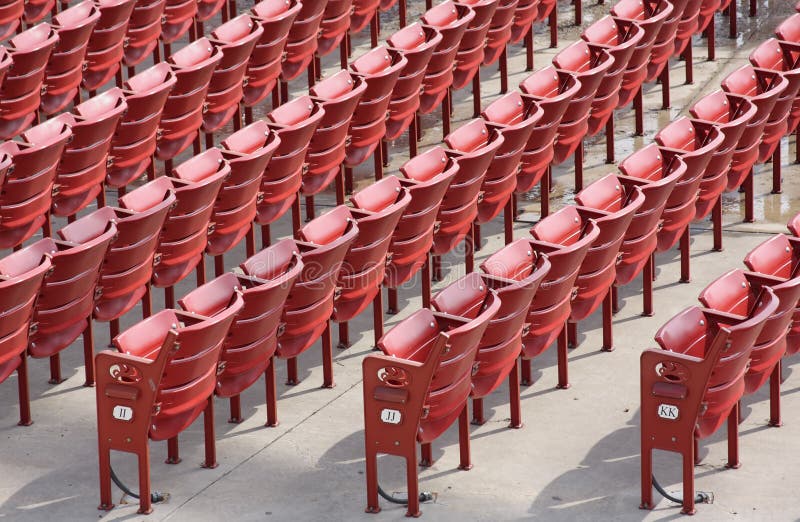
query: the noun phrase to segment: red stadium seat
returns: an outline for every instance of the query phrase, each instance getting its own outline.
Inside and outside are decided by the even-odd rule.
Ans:
[[[53,265],[45,277],[37,299],[33,319],[34,328],[29,337],[28,354],[36,358],[50,358],[51,384],[62,382],[59,354],[83,334],[83,342],[85,366],[85,386],[92,386],[94,382],[93,362],[94,357],[92,329],[90,324],[99,273],[109,246],[117,232],[116,225],[105,215],[92,214],[61,228],[58,233],[62,240],[44,238],[23,250],[36,259],[48,257]]]
[[[167,0],[145,0],[137,2],[132,12],[126,35],[127,43],[124,49],[123,63],[128,67],[133,67],[141,63],[152,53],[157,49],[162,30],[161,22],[165,12]]]
[[[467,274],[462,280],[480,285],[486,285],[498,294],[501,305],[496,315],[491,320],[481,340],[476,358],[477,369],[472,376],[473,423],[481,424],[485,422],[483,411],[483,398],[495,391],[508,377],[509,385],[509,400],[511,412],[510,428],[522,428],[518,361],[522,348],[522,338],[527,332],[528,327],[525,323],[530,304],[543,279],[550,270],[550,263],[546,256],[538,254],[527,269],[527,275],[518,280],[508,279],[490,275],[494,263],[502,262],[503,248],[487,259],[481,267],[485,273],[477,277],[477,273]],[[447,292],[447,288],[436,296],[433,304],[442,311],[447,311],[443,302]],[[465,309],[457,315],[465,315]]]
[[[690,278],[689,259],[689,225],[696,215],[697,200],[701,183],[714,155],[723,143],[725,138],[721,131],[712,126],[695,126],[689,118],[681,117],[669,124],[656,134],[655,140],[660,146],[661,152],[667,156],[679,156],[684,162],[687,168],[684,177],[678,181],[669,198],[663,215],[664,225],[658,235],[658,251],[662,252],[671,249],[680,239],[681,259],[681,281],[688,282]]]
[[[491,271],[492,275],[518,280],[526,276],[534,253],[547,255],[551,263],[551,269],[541,284],[531,304],[526,322],[530,324],[530,329],[523,339],[522,383],[531,385],[531,360],[548,348],[558,339],[558,388],[569,388],[567,361],[567,331],[566,324],[571,312],[571,302],[577,294],[576,282],[583,262],[591,245],[599,238],[600,230],[594,220],[586,223],[575,222],[569,208],[565,207],[543,219],[530,230],[534,240],[519,240],[512,243],[507,254],[508,267],[499,266]]]
[[[125,37],[136,0],[97,0],[96,5],[100,12],[100,17],[95,26],[89,39],[86,56],[86,63],[82,83],[83,87],[91,92],[97,90],[111,80],[119,72],[124,55]]]
[[[332,314],[337,291],[336,285],[341,267],[347,253],[359,234],[359,230],[347,207],[341,205],[306,224],[299,232],[300,239],[295,243],[305,265],[287,297],[283,318],[286,328],[278,338],[277,356],[287,360],[288,370],[287,383],[293,385],[299,382],[297,371],[297,356],[311,347],[322,336],[323,387],[333,387],[332,344],[329,320]],[[257,255],[248,259],[247,273],[261,278],[259,266],[268,265]]]
[[[285,56],[282,60],[282,68],[281,79],[285,82],[295,79],[311,65],[318,46],[318,34],[328,0],[322,0],[315,2],[301,2],[301,7],[299,12],[296,16],[289,31],[288,38],[285,48]],[[312,69],[309,81],[310,86],[316,80],[314,71]],[[283,97],[284,103],[288,96]]]
[[[280,144],[280,139],[264,120],[259,120],[234,133],[221,142],[222,157],[227,161],[231,169],[230,176],[224,180],[218,194],[210,221],[214,225],[208,236],[206,253],[215,257],[215,272],[217,276],[222,275],[224,268],[223,254],[235,248],[244,237],[250,232],[258,203],[263,196],[260,190],[262,176],[270,160]],[[255,254],[255,244],[248,240],[247,247],[248,256]]]
[[[472,225],[478,215],[478,206],[485,194],[482,190],[486,174],[496,155],[504,143],[504,136],[495,128],[488,127],[483,119],[474,119],[455,130],[445,138],[445,144],[449,147],[446,151],[458,165],[459,169],[443,199],[437,218],[442,224],[435,234],[432,252],[435,256],[440,256],[453,250],[461,240],[466,238],[468,245],[465,253],[466,261],[466,271],[471,273],[473,260]]]
[[[180,300],[181,306],[192,309],[198,309],[213,303],[213,299],[207,299],[203,288],[215,285],[229,285],[231,280],[241,288],[244,304],[242,311],[237,315],[223,346],[220,358],[222,368],[217,378],[216,395],[230,400],[231,415],[229,421],[237,424],[243,420],[240,402],[240,394],[252,385],[264,374],[266,384],[267,426],[277,426],[277,397],[275,384],[274,355],[277,344],[277,338],[285,327],[281,322],[283,307],[288,294],[303,265],[292,239],[285,239],[258,254],[258,258],[264,265],[256,268],[260,276],[251,275],[247,269],[252,263],[246,260],[242,267],[243,273],[226,273],[211,282],[188,294]]]
[[[55,3],[55,0],[26,0],[24,10],[23,21],[27,24],[31,25],[41,21],[50,13]]]
[[[501,83],[505,77],[502,69],[504,66],[503,56],[506,46],[512,37],[512,29],[519,0],[500,0],[492,17],[487,35],[487,41],[482,65],[491,65],[501,59]]]
[[[361,77],[346,70],[342,70],[330,77],[315,84],[309,91],[311,97],[324,113],[311,139],[306,158],[308,169],[304,172],[301,191],[306,197],[306,209],[309,220],[314,218],[313,196],[323,191],[336,179],[337,191],[337,204],[344,204],[344,193],[342,165],[345,158],[351,121],[361,98],[367,88],[367,84]]]
[[[162,30],[160,39],[166,46],[179,39],[190,29],[194,23],[194,19],[197,14],[199,1],[195,0],[166,0],[166,4],[164,14],[162,18]]]
[[[450,89],[453,83],[453,74],[455,61],[461,40],[468,26],[475,17],[475,13],[469,6],[455,3],[451,0],[447,0],[429,9],[421,18],[421,22],[426,26],[432,27],[442,35],[442,40],[437,46],[426,69],[425,77],[423,81],[423,91],[420,97],[420,104],[419,113],[424,114],[429,114],[442,104],[443,136],[450,133]]]
[[[575,190],[580,191],[583,186],[583,140],[589,130],[588,121],[591,115],[592,105],[595,101],[600,87],[615,61],[613,57],[604,49],[579,40],[559,52],[553,59],[553,63],[556,68],[573,74],[581,86],[570,102],[559,125],[558,136],[554,149],[554,157],[552,162],[555,166],[563,162],[575,153]]]
[[[40,106],[42,111],[48,115],[60,112],[74,100],[79,91],[82,79],[84,63],[90,37],[96,24],[100,18],[100,12],[92,1],[86,0],[54,16],[51,26],[58,34],[58,41],[51,54],[47,64],[43,86],[43,92]]]
[[[671,7],[670,14],[666,17],[656,38],[651,52],[646,81],[652,82],[659,78],[662,84],[662,108],[670,107],[669,94],[669,60],[673,55],[678,25],[688,0],[661,0],[653,9],[652,14],[666,11]]]
[[[713,209],[714,233],[714,250],[722,250],[722,233],[721,194],[725,191],[739,186],[731,187],[730,179],[737,179],[747,160],[747,147],[754,151],[750,144],[755,142],[748,137],[743,137],[751,120],[756,116],[757,108],[746,99],[717,90],[701,99],[690,108],[691,114],[697,118],[695,125],[701,123],[714,126],[724,134],[724,139],[718,150],[713,155],[702,180],[696,206],[696,220],[704,219]],[[753,167],[751,162],[747,167]]]
[[[647,70],[653,48],[665,21],[671,14],[673,10],[672,4],[664,0],[621,0],[611,7],[610,13],[615,19],[632,22],[639,26],[644,32],[644,36],[636,45],[625,72],[619,94],[618,108],[622,108],[633,102],[636,113],[636,134],[643,134],[643,104],[641,88],[646,79],[648,74]]]
[[[509,243],[513,238],[513,208],[509,204],[514,191],[517,186],[517,179],[523,154],[528,150],[529,145],[534,148],[538,143],[531,144],[532,133],[545,114],[544,109],[530,97],[524,97],[518,93],[512,92],[500,98],[488,106],[481,114],[489,129],[494,129],[504,138],[487,170],[481,189],[483,196],[478,206],[477,224],[487,223],[494,219],[505,206],[505,242]]]
[[[517,186],[515,190],[517,194],[531,191],[541,180],[542,184],[540,194],[541,216],[546,217],[549,213],[550,171],[550,165],[554,156],[554,147],[560,123],[571,101],[581,88],[580,82],[571,74],[565,71],[559,71],[552,66],[548,66],[533,73],[520,83],[520,90],[537,103],[545,113],[534,129],[521,159],[521,170],[517,178]]]
[[[800,89],[800,50],[800,43],[782,41],[770,38],[757,47],[750,55],[750,61],[753,66],[764,69],[768,69],[779,72],[788,80],[789,84],[777,104],[783,104],[785,99],[791,99],[792,106],[788,122],[788,128],[787,133],[794,133],[800,121],[800,100],[798,100],[798,89]]]
[[[151,158],[156,149],[157,139],[161,131],[159,126],[166,101],[177,80],[169,65],[162,62],[130,78],[123,86],[127,110],[123,115],[112,140],[112,145],[107,167],[106,185],[115,188],[125,187],[137,178],[149,167],[153,170]]]
[[[419,108],[423,82],[427,68],[435,50],[442,40],[442,35],[434,28],[416,22],[401,29],[388,38],[387,42],[390,48],[396,50],[406,58],[407,62],[400,75],[393,90],[389,106],[389,118],[386,125],[385,141],[394,141],[407,129],[409,129],[409,148],[411,158],[417,155],[417,142],[416,138],[419,131],[416,113]],[[384,156],[384,161],[389,159]]]
[[[614,60],[597,90],[596,98],[593,102],[589,123],[588,135],[593,136],[605,127],[607,147],[607,161],[611,163],[614,159],[614,126],[613,111],[619,106],[621,85],[637,46],[642,40],[645,33],[637,24],[606,15],[582,31],[581,37],[593,46],[605,49]],[[642,63],[633,65],[641,69]]]
[[[159,177],[141,187],[151,193],[151,199],[160,200],[173,192],[177,202],[170,209],[162,227],[155,256],[160,261],[154,266],[152,280],[154,286],[165,289],[165,308],[174,308],[173,286],[197,268],[197,284],[205,283],[205,268],[203,255],[209,233],[215,228],[210,220],[220,187],[231,171],[220,150],[213,148],[184,162],[175,169],[172,177]],[[138,211],[144,210],[127,204],[126,207]]]
[[[52,205],[52,213],[57,216],[73,217],[98,197],[102,207],[105,201],[103,184],[105,180],[109,152],[113,136],[127,107],[123,91],[117,88],[112,88],[74,107],[72,113],[64,113],[54,118],[70,126],[72,136],[64,150],[57,169]]]
[[[155,157],[161,160],[172,160],[196,140],[203,121],[203,111],[211,80],[214,71],[223,58],[223,52],[205,37],[196,40],[175,53],[168,59],[177,80],[166,101],[159,126],[161,132],[158,138]]]
[[[792,317],[800,295],[800,278],[796,277],[788,281],[753,272],[746,272],[740,269],[734,269],[721,276],[708,285],[699,296],[700,302],[706,307],[723,312],[744,316],[756,305],[763,288],[770,287],[780,302],[775,311],[766,321],[750,354],[750,361],[745,378],[745,394],[753,394],[770,379],[770,426],[781,426],[780,402],[781,360],[787,350],[786,334],[792,322]]]
[[[783,234],[778,234],[765,241],[748,253],[744,260],[745,265],[751,270],[762,275],[780,279],[781,285],[773,285],[773,289],[780,297],[781,287],[792,287],[800,272],[797,267],[800,263],[800,240]],[[800,306],[795,302],[791,326],[786,336],[786,355],[790,356],[800,352]]]
[[[352,168],[361,164],[374,152],[375,179],[382,177],[382,162],[380,145],[386,130],[387,113],[395,85],[402,71],[408,62],[402,53],[383,46],[378,46],[350,63],[350,69],[365,82],[367,86],[359,101],[352,118],[349,130],[350,142],[347,146],[344,164],[347,168]]]
[[[4,40],[10,37],[17,29],[20,25],[23,16],[25,3],[24,0],[3,0],[0,4],[0,40]]]
[[[484,51],[487,44],[487,36],[493,15],[496,10],[499,0],[460,0],[459,4],[468,5],[475,15],[468,25],[461,39],[457,53],[452,87],[453,91],[462,89],[472,82],[473,112],[473,117],[479,116],[481,110],[480,91],[480,68],[484,59]]]
[[[281,73],[281,65],[290,29],[303,4],[296,0],[292,0],[288,3],[284,0],[263,0],[254,5],[251,9],[250,14],[264,29],[260,39],[250,56],[246,74],[246,83],[243,89],[243,102],[246,108],[250,108],[263,101],[274,88]],[[248,123],[252,120],[248,117]]]
[[[98,219],[114,220],[118,232],[107,253],[105,261],[101,269],[93,314],[95,321],[110,322],[111,338],[118,333],[119,319],[135,306],[137,302],[142,301],[143,316],[150,316],[150,290],[149,283],[155,266],[160,260],[155,258],[155,254],[163,224],[170,209],[176,201],[174,194],[171,190],[160,199],[155,198],[158,194],[145,185],[118,199],[122,208],[104,207],[90,214]]]
[[[20,134],[33,123],[40,105],[42,88],[46,72],[46,67],[52,51],[58,41],[58,33],[47,24],[42,23],[14,36],[5,45],[11,60],[10,66],[3,63],[3,70],[7,71],[0,87],[0,139],[9,139]]]
[[[217,64],[210,79],[208,92],[203,110],[203,121],[202,130],[206,135],[207,148],[213,145],[213,138],[210,134],[223,128],[232,118],[235,131],[241,127],[241,116],[239,112],[239,104],[243,96],[243,83],[250,57],[263,32],[263,28],[252,18],[246,14],[241,14],[211,31],[209,38],[212,44],[222,52],[222,58]]]
[[[52,266],[49,257],[33,255],[33,245],[0,259],[0,293],[2,301],[0,308],[0,382],[4,381],[16,370],[18,375],[18,389],[20,416],[19,425],[29,426],[33,422],[31,418],[27,368],[27,359],[26,350],[28,346],[34,308],[43,279]]]
[[[226,0],[197,0],[198,4],[198,9],[195,17],[195,21],[200,24],[211,19],[219,13],[223,8],[227,8],[226,4]],[[198,29],[202,28],[202,25],[198,25]],[[198,33],[203,34],[202,30]]]
[[[356,193],[351,199],[355,208],[349,210],[359,230],[358,235],[345,258],[338,276],[337,286],[342,291],[335,297],[332,319],[339,324],[339,348],[349,348],[348,322],[356,317],[371,303],[373,304],[373,328],[376,345],[383,333],[383,303],[381,287],[384,280],[393,233],[399,221],[411,202],[412,197],[408,188],[403,188],[400,179],[394,176],[389,176]]]
[[[323,109],[308,96],[302,96],[280,106],[268,114],[266,119],[280,140],[280,144],[273,154],[261,181],[261,191],[263,195],[257,206],[257,214],[255,222],[262,227],[262,235],[263,247],[269,244],[269,225],[278,219],[293,205],[293,231],[297,231],[300,227],[299,203],[298,192],[302,186],[302,172],[307,168],[306,155],[312,137],[325,113]]]
[[[641,273],[643,274],[643,315],[649,316],[653,315],[653,282],[655,271],[653,255],[657,248],[657,235],[663,225],[662,217],[669,198],[676,184],[686,175],[686,165],[679,156],[663,154],[656,144],[650,144],[634,153],[620,163],[619,168],[622,174],[618,179],[626,193],[638,186],[645,196],[645,201],[635,214],[627,230],[620,250],[622,255],[616,270],[616,285],[620,286],[628,284]],[[616,299],[614,295],[614,304],[616,309]]]
[[[97,380],[96,398],[97,402],[101,509],[109,511],[112,507],[110,450],[133,453],[137,456],[139,472],[139,514],[151,513],[149,450],[148,439],[168,441],[168,463],[179,463],[178,435],[204,413],[205,459],[202,466],[208,468],[217,467],[214,431],[213,395],[215,387],[221,349],[235,317],[243,308],[243,299],[235,279],[230,286],[216,285],[206,290],[211,294],[203,304],[201,313],[190,308],[186,312],[166,309],[136,324],[112,340],[117,352],[106,350],[96,356]]]
[[[381,339],[378,346],[385,355],[368,355],[363,362],[366,452],[367,512],[379,512],[377,472],[377,454],[386,453],[405,458],[407,470],[408,516],[420,516],[419,509],[416,442],[421,443],[422,466],[432,466],[431,443],[443,433],[458,419],[459,425],[460,469],[470,469],[468,414],[467,402],[471,388],[471,375],[480,340],[501,305],[495,292],[484,287],[483,296],[476,296],[465,290],[462,299],[475,299],[471,315],[466,317],[433,312],[423,308],[398,324]]]
[[[356,34],[360,32],[375,19],[374,23],[377,29],[379,10],[381,6],[381,0],[353,0],[352,4],[352,8],[350,16],[350,26],[349,30],[350,34]],[[405,13],[403,12],[401,16],[400,25],[401,28],[405,26]]]
[[[7,141],[0,145],[0,170],[4,171],[5,178],[0,195],[0,248],[16,247],[35,234],[38,229],[42,227],[45,236],[50,237],[49,213],[55,189],[57,167],[66,143],[72,135],[69,126],[58,120],[51,120],[24,131],[20,139]]]
[[[652,451],[656,449],[681,453],[683,462],[683,513],[691,514],[695,513],[694,468],[696,461],[696,442],[713,434],[727,419],[728,435],[728,467],[738,467],[738,425],[739,403],[745,388],[744,379],[753,346],[766,321],[777,310],[778,300],[770,288],[766,288],[746,317],[738,316],[696,307],[689,308],[669,320],[658,332],[655,338],[662,350],[648,349],[643,352],[640,359],[642,424],[642,466],[641,471],[642,493],[641,508],[652,509]]]
[[[319,57],[328,55],[335,49],[340,46],[347,36],[351,21],[351,14],[353,11],[353,0],[327,0],[320,25],[320,36],[316,53]],[[348,56],[346,47],[341,49],[341,55],[342,65],[346,66]]]
[[[575,196],[575,202],[581,206],[565,208],[573,208],[573,216],[584,222],[592,219],[600,229],[600,233],[589,249],[582,263],[576,283],[578,290],[572,302],[568,333],[568,340],[572,346],[577,346],[577,322],[587,318],[603,304],[603,351],[613,351],[612,323],[613,305],[613,295],[612,288],[616,280],[616,267],[622,256],[621,247],[626,233],[635,214],[644,204],[645,196],[639,187],[633,187],[626,192],[613,174],[609,174],[592,183]]]
[[[393,253],[387,268],[384,283],[389,289],[389,313],[397,313],[397,289],[404,283],[408,281],[423,267],[422,280],[422,292],[423,306],[427,306],[430,301],[431,270],[429,259],[434,237],[441,225],[437,218],[443,197],[459,171],[459,165],[445,153],[441,147],[436,146],[409,160],[400,169],[400,173],[406,178],[401,181],[401,185],[408,188],[412,197],[393,234],[389,252]]]

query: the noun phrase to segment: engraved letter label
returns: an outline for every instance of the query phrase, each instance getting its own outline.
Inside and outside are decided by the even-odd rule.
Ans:
[[[112,414],[115,419],[130,422],[133,416],[133,412],[131,408],[126,406],[118,405],[114,407]]]
[[[671,420],[677,420],[679,415],[679,410],[677,406],[665,404],[660,404],[658,407],[658,416],[661,418]]]
[[[397,410],[391,409],[383,409],[381,412],[381,421],[385,423],[392,424],[399,424],[401,421],[401,412]]]

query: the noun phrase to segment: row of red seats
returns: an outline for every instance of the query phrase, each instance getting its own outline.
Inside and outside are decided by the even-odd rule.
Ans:
[[[743,396],[754,393],[769,381],[770,385],[770,426],[781,426],[780,386],[783,379],[781,361],[783,357],[795,354],[800,348],[798,341],[800,285],[796,223],[800,221],[800,215],[788,224],[795,237],[778,234],[767,240],[748,253],[744,261],[749,271],[738,269],[731,270],[708,285],[698,297],[704,308],[696,306],[686,309],[665,323],[655,337],[662,350],[645,350],[641,356],[642,456],[642,508],[653,508],[652,490],[653,482],[652,450],[657,449],[681,453],[683,461],[683,513],[695,513],[694,466],[699,463],[698,441],[710,436],[727,422],[728,468],[739,468],[738,427],[740,420],[740,402]]]

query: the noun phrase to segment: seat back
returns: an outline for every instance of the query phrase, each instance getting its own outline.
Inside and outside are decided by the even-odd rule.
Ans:
[[[28,345],[29,326],[33,315],[35,302],[44,277],[51,269],[51,262],[48,256],[38,255],[33,244],[0,259],[0,382],[4,381],[20,365],[20,355],[24,353]]]
[[[204,308],[210,315],[200,314],[190,310],[183,312],[169,309],[159,312],[135,325],[113,339],[114,346],[121,352],[153,360],[164,368],[157,383],[157,392],[149,429],[150,437],[154,440],[164,440],[174,437],[191,424],[205,408],[214,389],[221,348],[235,316],[243,307],[243,300],[234,279],[210,282],[208,287],[199,287],[196,295],[207,294]],[[177,342],[170,351],[162,349],[162,345],[171,329],[177,332]],[[209,306],[211,300],[215,306]]]
[[[33,321],[37,326],[31,333],[29,352],[33,357],[48,357],[68,347],[84,330],[91,315],[101,268],[110,245],[117,233],[116,225],[108,217],[90,214],[60,229],[59,234],[62,240],[42,239],[29,247],[38,256],[50,257],[53,267],[43,281],[38,297]]]

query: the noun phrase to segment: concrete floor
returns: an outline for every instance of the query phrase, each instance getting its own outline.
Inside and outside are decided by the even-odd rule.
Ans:
[[[580,325],[580,346],[570,353],[571,389],[556,390],[555,349],[534,360],[535,384],[522,390],[524,430],[508,430],[507,388],[503,386],[486,400],[488,423],[472,429],[473,471],[458,471],[457,433],[454,427],[434,444],[435,465],[420,471],[422,489],[438,493],[437,501],[422,506],[426,520],[664,520],[681,516],[676,506],[662,499],[653,512],[639,511],[639,352],[653,345],[652,334],[673,314],[694,303],[703,286],[728,269],[741,267],[745,253],[774,233],[784,231],[784,223],[800,209],[800,167],[788,163],[795,146],[784,140],[784,193],[770,195],[771,165],[756,167],[756,224],[742,224],[743,205],[738,194],[724,195],[725,252],[712,252],[709,222],[696,223],[692,230],[692,284],[678,284],[679,264],[676,250],[658,255],[654,317],[641,317],[641,280],[620,290],[622,309],[614,318],[615,352],[602,353],[599,312]],[[279,378],[279,427],[264,429],[265,407],[260,383],[243,394],[244,423],[228,425],[226,402],[217,399],[218,469],[202,469],[202,424],[197,422],[181,435],[182,464],[165,465],[166,444],[151,443],[153,487],[171,494],[168,502],[156,505],[147,520],[402,520],[406,509],[383,502],[383,513],[365,516],[361,360],[372,348],[371,315],[367,312],[351,323],[352,348],[335,353],[335,389],[318,389],[322,381],[319,344],[300,356],[301,384],[287,388]],[[0,516],[5,520],[138,520],[135,503],[122,505],[108,513],[97,511],[98,497],[94,389],[83,388],[82,351],[78,343],[61,354],[66,382],[49,386],[47,361],[30,360],[33,427],[17,427],[16,375],[0,385]],[[800,509],[795,500],[800,448],[800,382],[793,374],[800,358],[787,359],[782,397],[785,425],[779,429],[766,427],[769,413],[766,389],[744,399],[741,432],[742,469],[726,470],[724,431],[701,444],[704,462],[696,468],[696,488],[715,493],[715,504],[697,506],[703,520],[800,520]],[[718,52],[716,62],[706,62],[705,40],[694,38],[695,84],[683,85],[683,62],[672,61],[672,109],[660,110],[660,85],[645,86],[645,136],[633,138],[632,110],[617,111],[616,151],[618,161],[653,138],[654,133],[704,94],[714,90],[729,72],[747,61],[747,56],[792,9],[787,0],[761,0],[758,20],[740,15],[738,39],[727,39],[727,18],[717,15]],[[586,184],[614,169],[605,163],[605,139],[601,136],[587,142]],[[680,458],[675,454],[657,454],[655,470],[660,481],[671,491],[680,491]],[[385,456],[379,463],[381,483],[388,491],[405,491],[404,466],[400,460]],[[554,208],[572,201],[572,161],[555,169]],[[418,279],[400,291],[400,314],[385,317],[389,327],[420,306]],[[502,221],[498,219],[483,228],[484,242],[478,260],[502,246]],[[580,30],[573,26],[571,6],[560,7],[560,47],[577,38]],[[514,86],[526,76],[523,48],[510,48],[510,85]],[[126,483],[136,488],[134,458],[117,453],[113,467]],[[444,259],[444,286],[464,273],[462,255],[458,251]],[[549,40],[545,27],[537,27],[536,64],[548,64],[556,50],[546,48]],[[471,117],[471,93],[456,93],[454,128]],[[484,106],[497,96],[499,81],[495,67],[483,70]],[[433,116],[424,118],[423,148],[441,140],[441,123]],[[392,144],[390,174],[407,159],[407,141]],[[523,218],[535,221],[539,197],[535,192],[522,199]],[[601,16],[610,7],[585,5],[584,27]],[[371,161],[356,170],[357,188],[369,184]],[[288,215],[273,230],[274,238],[289,235]],[[226,266],[233,267],[245,258],[243,248],[226,257]],[[355,38],[355,57],[369,47],[367,34]],[[98,347],[108,342],[106,325],[95,325]],[[123,328],[140,318],[138,307],[123,319]],[[515,237],[524,237],[531,223],[515,224]],[[317,200],[321,209],[333,205],[330,191]],[[384,37],[393,31],[392,15],[384,15]],[[338,56],[324,59],[326,73],[334,71]],[[175,292],[180,297],[195,283],[190,277]],[[305,90],[304,77],[292,84],[294,95]],[[155,292],[155,310],[164,305],[159,291]],[[416,4],[408,17],[412,21],[422,9]],[[285,375],[285,363],[278,361],[279,376]]]

